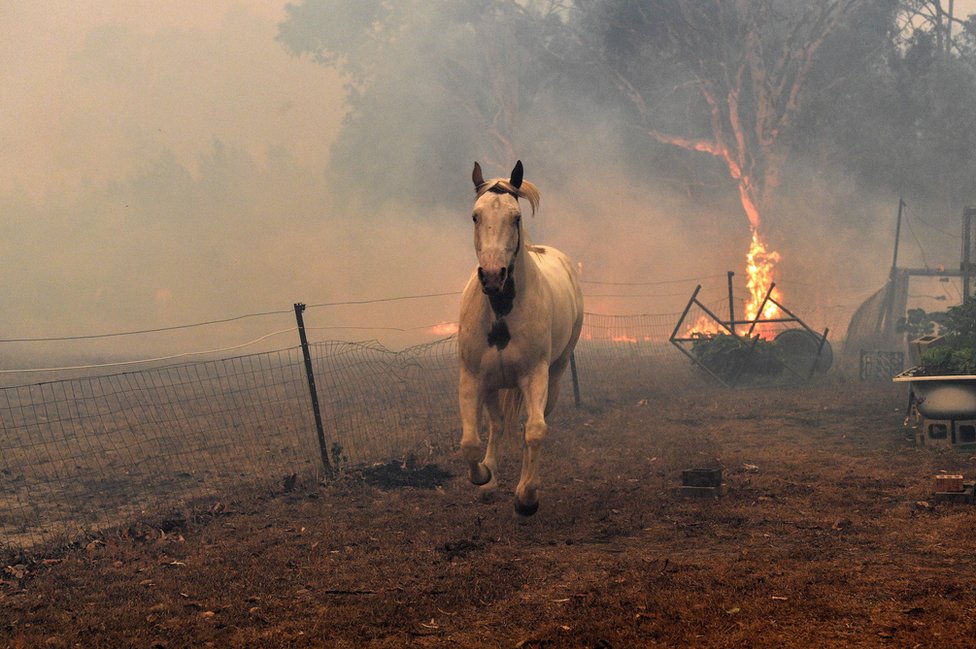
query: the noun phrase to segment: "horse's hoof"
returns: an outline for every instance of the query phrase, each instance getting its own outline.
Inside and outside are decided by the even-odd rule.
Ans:
[[[538,511],[539,505],[538,501],[528,505],[521,503],[517,497],[515,503],[515,511],[520,515],[526,517],[532,516]]]
[[[471,483],[477,486],[481,486],[485,485],[491,481],[493,476],[492,472],[490,468],[482,464],[478,467],[484,471],[484,479],[477,475],[477,469],[472,469],[470,477]]]

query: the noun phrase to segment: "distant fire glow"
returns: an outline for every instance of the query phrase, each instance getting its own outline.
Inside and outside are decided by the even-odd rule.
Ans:
[[[441,322],[429,328],[428,331],[431,335],[440,336],[449,336],[458,333],[458,323],[454,322]]]
[[[621,335],[617,335],[611,337],[612,342],[616,342],[637,343],[639,338],[633,336]]]
[[[720,333],[728,333],[725,329],[714,320],[703,314],[698,319],[688,330],[686,335],[698,334],[708,336]]]

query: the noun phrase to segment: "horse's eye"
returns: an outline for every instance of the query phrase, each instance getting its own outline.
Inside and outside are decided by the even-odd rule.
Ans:
[[[475,224],[476,223],[478,222],[478,218],[477,214],[473,214],[472,216],[472,220]]]
[[[514,223],[516,227],[519,227],[521,222],[521,215],[519,215],[515,217]]]

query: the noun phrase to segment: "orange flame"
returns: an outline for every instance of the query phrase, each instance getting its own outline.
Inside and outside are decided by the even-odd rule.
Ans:
[[[747,286],[749,294],[745,307],[745,320],[755,320],[759,312],[760,307],[773,281],[773,272],[775,264],[780,260],[780,256],[777,252],[767,250],[766,244],[760,238],[758,230],[755,226],[752,230],[752,241],[746,259]],[[760,316],[764,319],[774,318],[781,312],[779,308],[773,301],[767,301]],[[766,337],[771,334],[769,327],[759,324],[754,332],[762,337]],[[770,297],[780,302],[780,291],[774,287]]]
[[[709,336],[720,333],[727,333],[724,327],[721,326],[715,321],[706,315],[702,314],[695,323],[686,329],[685,336],[689,337],[695,334],[699,334]]]
[[[777,252],[767,250],[766,245],[761,239],[757,228],[753,227],[751,244],[746,259],[747,288],[749,292],[745,305],[744,320],[751,321],[755,319],[770,287],[773,283],[774,267],[781,257]],[[686,329],[686,336],[697,334],[709,336],[728,332],[721,324],[704,314]],[[776,318],[782,310],[772,301],[767,301],[761,315],[761,320]],[[774,333],[771,325],[759,322],[751,334],[766,338]],[[774,287],[770,296],[773,300],[782,301],[779,289]],[[748,325],[737,327],[738,333],[745,334],[748,330]]]

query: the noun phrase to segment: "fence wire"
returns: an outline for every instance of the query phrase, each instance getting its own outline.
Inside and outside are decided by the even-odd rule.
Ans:
[[[311,345],[317,387],[333,463],[340,467],[344,464],[362,464],[415,454],[428,456],[451,449],[454,442],[452,432],[457,423],[457,345],[455,336],[440,341],[393,352],[377,343],[326,342]]]
[[[144,514],[199,501],[216,502],[235,498],[246,489],[276,489],[293,476],[314,482],[324,470],[300,346],[276,351],[99,376],[66,379],[0,389],[0,547],[21,550],[123,525]],[[340,468],[414,456],[422,461],[454,452],[459,440],[457,339],[452,337],[394,352],[377,343],[321,342],[310,346],[330,463]],[[576,355],[584,406],[612,400],[622,374],[638,381],[659,370],[661,359],[684,362],[666,343],[675,316],[588,316]],[[573,394],[568,371],[561,391],[562,408],[572,405]]]
[[[245,486],[318,467],[315,440],[307,432],[313,424],[300,349],[296,349],[112,375],[80,378],[0,389],[0,425],[4,434],[0,446],[0,543],[15,547],[28,546],[44,540],[117,525],[144,512],[198,497],[218,498]]]

